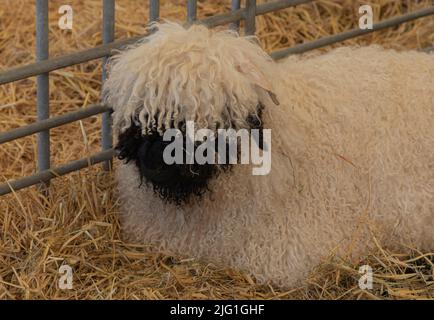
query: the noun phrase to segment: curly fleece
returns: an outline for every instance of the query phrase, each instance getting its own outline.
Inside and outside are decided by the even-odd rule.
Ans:
[[[374,237],[391,247],[403,241],[423,250],[434,249],[434,55],[412,51],[398,52],[374,46],[358,48],[343,47],[322,55],[293,56],[279,63],[274,62],[255,44],[232,33],[211,31],[199,25],[187,30],[175,24],[162,24],[152,37],[118,56],[105,90],[114,109],[114,125],[117,132],[126,129],[132,113],[159,113],[163,123],[165,111],[174,111],[173,116],[190,116],[208,123],[223,121],[221,116],[224,105],[230,105],[231,117],[241,120],[260,102],[264,105],[263,126],[272,130],[272,169],[268,176],[253,176],[251,165],[238,165],[210,182],[208,193],[181,206],[165,203],[148,187],[139,188],[140,178],[135,164],[121,164],[117,170],[117,177],[123,209],[120,216],[125,238],[153,245],[159,250],[238,268],[254,275],[259,282],[269,282],[281,287],[291,287],[300,283],[314,266],[331,254],[358,259],[372,247]],[[276,106],[257,83],[267,79],[281,105]],[[246,75],[237,66],[248,61],[256,70],[254,74]],[[138,121],[146,133],[146,117],[142,116]]]

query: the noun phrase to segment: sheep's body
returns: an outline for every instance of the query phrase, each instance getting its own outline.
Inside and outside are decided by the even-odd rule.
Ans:
[[[292,57],[279,63],[263,60],[261,69],[271,82],[281,105],[275,106],[267,100],[263,127],[272,129],[272,168],[269,175],[253,177],[250,165],[235,165],[230,172],[221,174],[209,183],[210,192],[181,206],[163,202],[150,187],[137,188],[140,183],[136,167],[132,164],[120,164],[117,174],[122,205],[121,222],[126,236],[133,240],[152,244],[164,251],[223,264],[250,272],[260,281],[270,281],[278,286],[288,287],[303,279],[313,267],[330,254],[335,253],[357,258],[371,247],[373,234],[390,246],[402,241],[421,249],[434,249],[434,56],[416,52],[400,53],[375,47],[361,48],[341,48],[326,54],[308,58]]]

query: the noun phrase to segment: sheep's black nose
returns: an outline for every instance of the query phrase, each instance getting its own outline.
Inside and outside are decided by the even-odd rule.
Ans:
[[[206,191],[209,180],[218,172],[216,164],[167,164],[164,160],[164,150],[172,141],[164,141],[162,137],[156,132],[148,135],[142,135],[141,130],[138,126],[134,125],[120,135],[117,147],[119,151],[119,158],[124,159],[128,162],[133,161],[137,167],[140,175],[140,181],[152,185],[153,188],[163,199],[180,204],[186,201],[190,195],[201,195]],[[185,139],[184,137],[184,151],[185,149]],[[187,159],[184,152],[184,159]]]
[[[140,165],[151,170],[158,170],[164,167],[165,165],[163,157],[164,148],[168,145],[161,139],[147,139],[142,139],[141,144],[137,152],[137,157],[140,161]]]
[[[163,141],[161,137],[150,139],[144,139],[137,153],[136,164],[138,167],[142,177],[145,178],[153,183],[163,186],[168,187],[176,181],[173,180],[179,180],[179,170],[173,165],[167,165],[164,161],[163,155],[165,147],[168,145],[168,142]]]

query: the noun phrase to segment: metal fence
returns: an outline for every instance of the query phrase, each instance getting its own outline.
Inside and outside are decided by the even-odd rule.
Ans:
[[[102,58],[104,62],[102,80],[106,78],[105,62],[113,49],[119,49],[142,38],[136,37],[114,41],[115,21],[115,0],[103,0],[103,44],[90,49],[58,57],[49,58],[48,53],[49,46],[48,39],[48,0],[36,0],[36,52],[37,62],[0,73],[0,85],[34,76],[37,76],[37,121],[31,124],[11,130],[7,132],[0,133],[0,144],[37,133],[37,173],[26,177],[0,184],[0,196],[24,188],[41,183],[48,184],[51,179],[102,162],[106,170],[110,169],[112,157],[116,154],[112,147],[112,139],[110,115],[110,108],[103,105],[94,105],[62,115],[50,117],[49,106],[49,92],[48,88],[49,72],[95,59]],[[74,161],[55,167],[50,167],[50,129],[98,114],[102,114],[102,128],[101,137],[102,151],[89,157]],[[286,8],[311,2],[314,0],[288,0],[271,2],[257,5],[255,0],[245,0],[245,6],[241,9],[240,0],[232,0],[231,12],[209,17],[202,20],[197,20],[197,0],[187,0],[187,23],[201,23],[211,27],[230,23],[233,28],[239,28],[241,20],[244,20],[245,34],[255,34],[255,17],[261,15]],[[272,58],[277,60],[292,54],[298,54],[369,33],[398,25],[403,23],[434,14],[434,6],[423,9],[376,23],[372,29],[354,29],[307,43],[301,44],[271,53]],[[150,22],[159,19],[159,0],[150,0],[149,11]],[[430,47],[426,51],[434,49]]]

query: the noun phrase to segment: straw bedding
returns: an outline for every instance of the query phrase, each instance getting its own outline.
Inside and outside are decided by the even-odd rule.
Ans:
[[[374,290],[363,291],[358,288],[358,264],[332,258],[326,259],[310,275],[306,284],[288,291],[278,291],[270,285],[258,285],[252,277],[246,274],[193,260],[170,256],[164,253],[155,254],[145,245],[135,245],[121,240],[117,215],[119,208],[111,173],[104,173],[98,166],[52,181],[51,197],[44,197],[33,188],[0,198],[0,298],[60,298],[83,299],[121,298],[301,298],[434,298],[433,253],[421,252],[407,244],[388,252],[380,240],[374,239],[376,245],[362,262],[370,264],[375,271]],[[316,5],[306,5],[257,18],[258,32],[262,45],[269,51],[356,27],[357,1],[322,1]],[[0,66],[2,70],[34,60],[34,8],[26,1],[9,1],[4,2],[0,8]],[[98,102],[100,89],[100,61],[94,61],[53,72],[50,81],[52,114],[59,114]],[[75,16],[73,32],[57,29],[57,11],[60,1],[50,1],[50,31],[51,55],[57,55],[94,46],[101,41],[100,26],[101,1],[78,1],[74,4]],[[100,117],[88,119],[52,130],[52,155],[54,165],[91,154],[99,149]],[[35,79],[31,78],[0,87],[0,127],[3,131],[35,121]],[[399,49],[409,49],[430,46],[434,41],[433,18],[425,18],[399,27],[346,42],[363,44],[376,43]],[[0,164],[2,181],[31,173],[35,167],[35,137],[29,137],[0,146]],[[136,1],[123,1],[118,4],[117,39],[140,33],[148,11],[146,6],[138,7]],[[430,1],[385,1],[372,1],[376,19],[382,19],[430,5]],[[74,272],[74,290],[60,290],[57,285],[59,266],[65,263],[72,265]],[[162,16],[184,19],[183,1],[162,1]],[[229,5],[220,1],[199,1],[200,16],[222,12]]]

